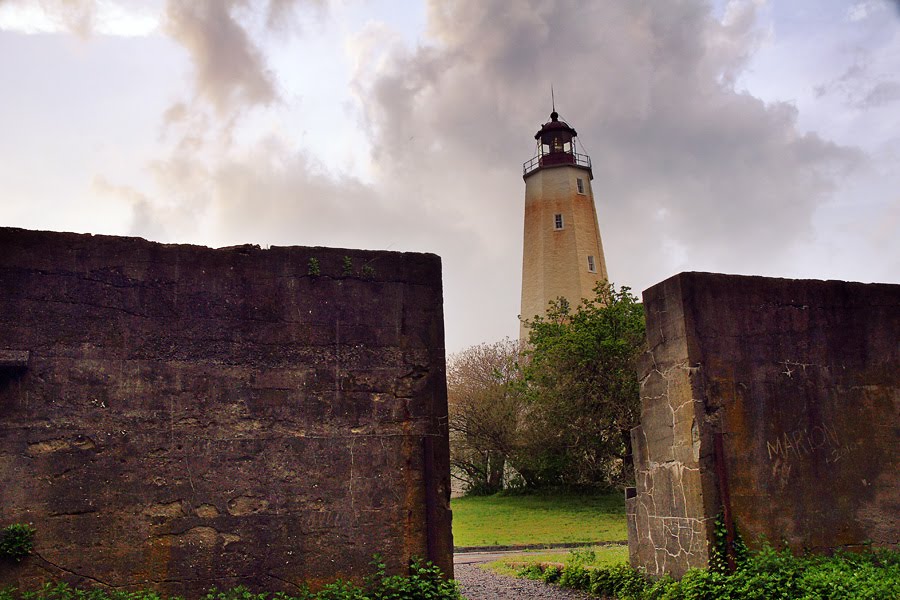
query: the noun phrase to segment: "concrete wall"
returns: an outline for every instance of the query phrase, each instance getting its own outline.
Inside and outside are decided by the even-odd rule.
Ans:
[[[644,291],[649,350],[643,365],[641,426],[633,431],[637,477],[636,496],[627,500],[631,562],[655,574],[681,574],[691,566],[706,566],[713,519],[727,503],[740,534],[753,547],[762,536],[797,550],[826,551],[857,547],[869,541],[879,545],[897,544],[900,501],[898,414],[900,406],[900,286],[829,281],[801,281],[684,272]]]
[[[217,249],[152,243],[140,239],[25,231],[0,228],[0,501],[3,522],[32,522],[36,529],[35,554],[18,565],[0,563],[0,585],[30,586],[52,577],[84,584],[156,588],[162,592],[195,595],[214,585],[288,590],[301,580],[320,584],[338,577],[362,578],[375,551],[384,554],[392,571],[402,570],[412,554],[433,559],[450,574],[452,565],[440,258],[433,255],[294,247]],[[309,275],[309,258],[319,260],[321,276]],[[344,255],[352,258],[352,274],[344,274]]]

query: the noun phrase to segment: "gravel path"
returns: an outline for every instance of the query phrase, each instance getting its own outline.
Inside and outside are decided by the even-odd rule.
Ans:
[[[455,579],[461,584],[462,594],[467,600],[580,600],[597,599],[584,593],[567,590],[537,581],[498,575],[481,569],[476,563],[456,564],[454,568]]]

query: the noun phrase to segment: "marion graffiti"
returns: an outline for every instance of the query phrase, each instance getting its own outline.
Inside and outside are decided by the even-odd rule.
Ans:
[[[835,428],[826,424],[822,424],[807,428],[797,429],[787,432],[766,443],[769,460],[773,461],[777,459],[786,460],[803,458],[818,453],[830,455],[836,450],[840,449],[841,445]]]

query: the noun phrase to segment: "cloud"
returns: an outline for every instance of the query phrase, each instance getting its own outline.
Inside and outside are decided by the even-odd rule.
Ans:
[[[375,248],[390,244],[389,235],[399,231],[416,232],[416,223],[424,216],[413,208],[399,209],[383,199],[376,190],[351,177],[336,181],[305,153],[293,149],[283,140],[269,136],[247,151],[231,153],[210,161],[189,152],[177,153],[152,165],[158,185],[169,194],[167,203],[179,210],[145,211],[136,217],[132,227],[136,233],[158,229],[161,224],[169,231],[168,237],[183,239],[203,232],[222,245],[251,241],[269,244],[337,245]],[[404,245],[408,244],[425,243],[420,235],[406,233],[403,237]]]
[[[534,133],[550,111],[549,85],[555,86],[558,110],[576,129],[593,160],[595,192],[609,270],[615,282],[642,289],[681,269],[777,274],[791,248],[811,235],[813,216],[845,174],[866,160],[860,152],[797,129],[797,109],[786,103],[767,104],[733,85],[765,34],[756,27],[756,2],[732,2],[720,22],[703,0],[577,2],[456,0],[430,3],[427,43],[411,49],[384,25],[370,24],[347,45],[356,65],[352,84],[359,121],[371,144],[372,178],[368,184],[348,173],[332,173],[281,133],[271,132],[240,148],[229,145],[232,127],[239,127],[249,108],[275,110],[278,82],[267,68],[256,31],[234,16],[251,5],[169,0],[169,32],[189,50],[196,67],[196,95],[213,106],[220,117],[208,115],[191,103],[171,108],[164,119],[165,132],[177,134],[170,155],[153,163],[158,191],[136,205],[134,232],[166,231],[170,239],[345,246],[430,251],[443,255],[448,344],[452,349],[512,334],[517,330],[523,208],[522,162],[532,157]]]
[[[299,8],[312,9],[318,19],[323,19],[327,12],[327,0],[269,0],[266,12],[265,24],[270,31],[281,32],[296,32],[299,20]]]
[[[104,176],[95,176],[91,184],[92,191],[99,196],[105,196],[115,198],[129,206],[132,211],[132,224],[138,227],[142,236],[157,240],[167,239],[169,234],[164,228],[168,223],[176,221],[181,216],[176,209],[169,209],[169,214],[165,218],[161,218],[162,208],[154,203],[148,196],[126,185],[118,185],[111,182]]]
[[[0,30],[13,31],[26,34],[71,32],[83,38],[96,34],[119,36],[146,36],[158,28],[158,20],[149,9],[145,1],[116,2],[112,0],[0,0]]]
[[[0,5],[0,30],[16,31],[24,33],[50,33],[64,31],[70,31],[84,37],[91,33],[97,9],[96,1],[73,2],[65,0],[44,0],[28,2],[23,0],[1,0]]]
[[[820,98],[830,95],[837,95],[846,106],[860,110],[867,110],[881,107],[891,104],[900,100],[900,80],[891,78],[890,76],[873,73],[874,69],[867,56],[859,56],[841,75],[814,88],[815,95]]]
[[[871,17],[884,9],[892,7],[896,9],[899,16],[900,14],[900,0],[865,0],[852,4],[847,10],[847,18],[852,22],[858,22]]]
[[[760,40],[754,19],[755,3],[732,3],[722,23],[713,18],[706,2],[488,2],[474,1],[432,2],[429,26],[436,45],[413,52],[396,52],[374,72],[358,72],[357,81],[378,152],[375,158],[387,181],[401,181],[404,173],[435,183],[434,202],[450,202],[462,215],[478,215],[471,224],[486,240],[492,235],[505,237],[504,248],[513,249],[522,198],[518,164],[529,157],[531,136],[549,111],[549,86],[555,85],[558,110],[578,131],[594,162],[594,186],[610,271],[615,281],[644,287],[658,280],[668,260],[665,246],[683,248],[683,262],[667,268],[695,268],[766,272],[797,241],[810,233],[813,214],[846,172],[865,159],[861,153],[797,129],[797,112],[790,104],[768,104],[734,88],[733,82]],[[397,184],[409,194],[412,185]]]
[[[220,114],[225,114],[238,108],[270,104],[276,100],[277,94],[273,75],[266,66],[261,51],[234,17],[233,12],[244,3],[234,0],[168,0],[166,12],[166,30],[174,39],[188,50],[195,69],[195,90],[200,97],[212,103]]]
[[[852,22],[857,22],[868,18],[873,11],[874,11],[884,6],[877,0],[866,0],[861,2],[857,2],[851,5],[847,10],[847,18]]]
[[[320,81],[297,81],[304,69],[281,74],[274,69],[295,60],[338,61],[337,55],[309,56],[309,47],[290,38],[307,35],[305,18],[319,19],[330,35],[314,36],[317,50],[346,31],[353,18],[336,24],[326,0],[167,0],[159,29],[184,49],[192,67],[189,88],[158,112],[159,144],[138,181],[121,181],[113,174],[95,178],[91,191],[132,209],[131,233],[165,241],[229,245],[238,243],[327,245],[435,252],[443,256],[447,337],[451,350],[517,332],[524,190],[520,165],[534,153],[534,133],[548,116],[552,83],[559,111],[580,133],[579,139],[593,160],[593,183],[610,274],[614,281],[640,290],[682,269],[781,275],[789,271],[798,246],[821,249],[821,240],[811,240],[815,216],[827,211],[835,189],[852,177],[866,182],[897,162],[873,146],[875,158],[798,128],[798,111],[791,103],[763,101],[736,86],[770,32],[759,26],[759,1],[730,1],[717,19],[708,0],[606,0],[434,0],[429,4],[427,31],[413,37],[374,20],[342,41],[353,65],[348,114],[368,139],[370,168],[364,174],[315,156],[316,141],[303,136]],[[885,34],[858,52],[856,64],[818,90],[868,114],[873,127],[886,131],[899,92],[892,68],[897,38]],[[32,9],[11,26],[16,32],[45,20],[53,30],[100,33],[111,5],[137,16],[150,4],[104,0],[0,1],[0,28],[10,6]],[[856,216],[856,197],[874,198],[877,193],[861,193],[840,200]],[[845,213],[830,206],[840,225]],[[887,232],[870,236],[884,245]]]
[[[859,108],[873,108],[896,102],[900,99],[900,81],[894,80],[890,81],[881,81],[877,83],[869,89],[859,103]]]

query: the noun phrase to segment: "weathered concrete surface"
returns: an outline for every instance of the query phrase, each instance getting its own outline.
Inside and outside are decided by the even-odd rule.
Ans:
[[[163,592],[196,595],[214,585],[291,590],[296,583],[363,577],[375,552],[384,554],[392,570],[400,570],[412,555],[429,557],[452,574],[441,279],[440,259],[433,255],[291,247],[218,249],[152,243],[140,239],[3,229],[0,233],[0,497],[3,522],[33,522],[36,554],[18,565],[0,564],[0,585],[31,586],[50,577],[117,587],[153,587]],[[319,260],[321,276],[309,275],[309,258]],[[352,258],[352,274],[344,273],[344,255]]]
[[[837,548],[854,548],[868,541],[880,546],[899,543],[900,485],[898,478],[898,413],[900,409],[900,285],[788,280],[685,272],[644,291],[649,349],[643,367],[641,426],[633,431],[638,494],[627,501],[631,562],[653,573],[681,574],[690,566],[706,566],[713,522],[727,493],[737,530],[752,547],[761,536],[799,550],[827,551]],[[715,436],[722,436],[722,458],[716,462]]]

